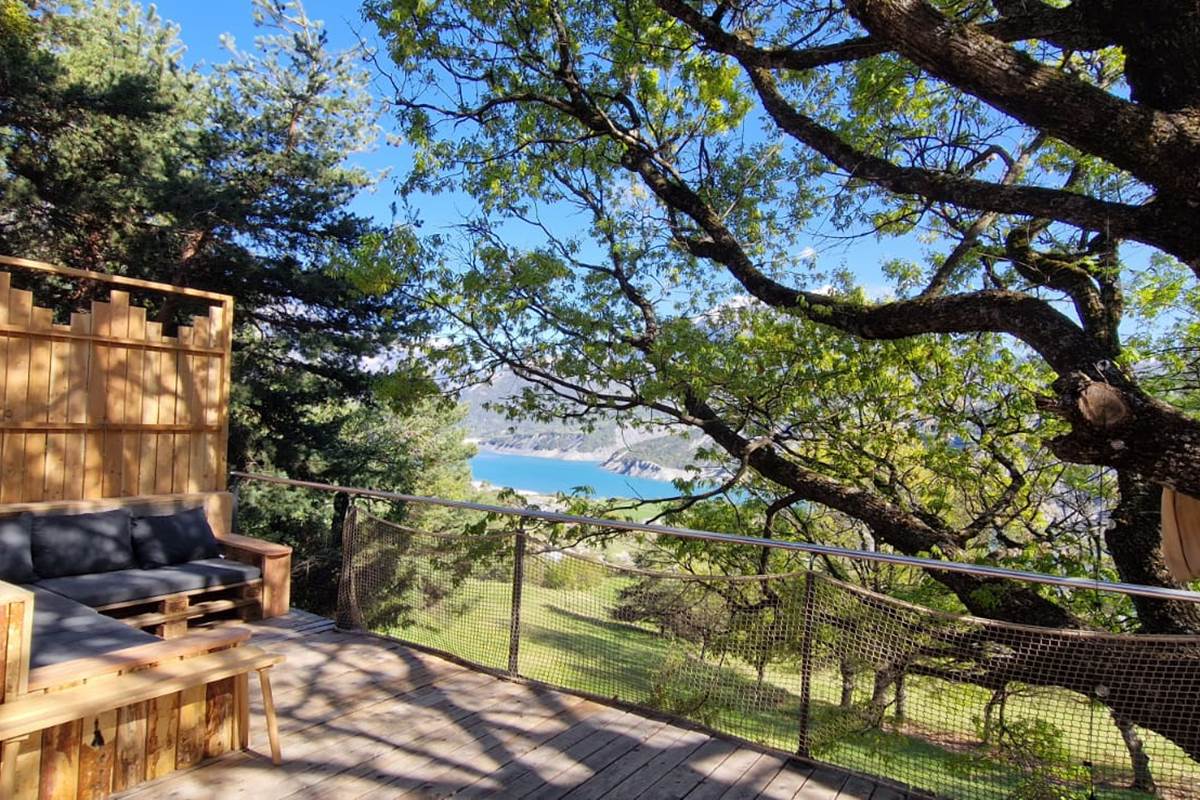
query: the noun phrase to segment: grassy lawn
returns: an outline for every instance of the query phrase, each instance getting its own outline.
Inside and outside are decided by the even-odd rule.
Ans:
[[[523,588],[520,674],[546,683],[662,709],[779,749],[795,751],[799,736],[800,674],[790,665],[772,664],[760,685],[751,666],[735,659],[700,659],[696,648],[642,626],[614,621],[609,613],[626,578],[607,577],[581,589],[547,588],[529,583]],[[990,755],[979,747],[975,722],[989,696],[984,689],[917,677],[908,678],[907,724],[886,720],[882,730],[868,727],[861,715],[838,707],[841,679],[832,667],[814,673],[812,688],[811,732],[814,755],[822,761],[891,779],[946,796],[990,799],[1012,797],[1027,776],[1009,761]],[[507,667],[511,585],[504,581],[469,580],[433,608],[418,612],[412,624],[387,631],[400,638],[449,652],[470,661],[500,669]],[[1096,798],[1140,798],[1148,796],[1113,787],[1129,783],[1128,755],[1106,712],[1064,692],[1039,690],[1036,694],[1009,699],[1006,722],[1041,719],[1055,724],[1062,734],[1058,741],[1068,773],[1058,773],[1085,786],[1079,794],[1055,793],[1056,797],[1087,797],[1085,760],[1093,762],[1109,786],[1097,786]],[[1151,735],[1146,742],[1161,784],[1169,773],[1197,775],[1194,765],[1168,743]],[[861,676],[855,693],[860,709],[869,691],[869,676]],[[1089,740],[1100,744],[1093,752]]]

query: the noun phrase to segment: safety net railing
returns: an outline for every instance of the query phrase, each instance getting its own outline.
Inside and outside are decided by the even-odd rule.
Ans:
[[[894,560],[885,555],[768,540],[357,490],[343,490],[330,512],[322,541],[297,562],[296,597],[348,628],[372,631],[494,670],[601,699],[619,701],[934,796],[954,798],[1200,798],[1200,637],[1136,635],[1018,625],[936,610],[871,591],[830,574],[829,558]],[[1052,592],[1141,593],[1176,602],[1200,599],[1194,593],[1026,574]],[[266,523],[269,494],[341,488],[259,482],[253,492],[243,488],[238,517],[242,527]],[[662,537],[705,540],[710,559],[666,557]],[[1019,574],[972,565],[951,565],[1009,581]],[[284,505],[293,509],[318,501],[310,497]]]

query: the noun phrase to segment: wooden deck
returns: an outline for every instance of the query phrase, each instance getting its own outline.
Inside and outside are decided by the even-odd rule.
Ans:
[[[380,638],[336,631],[329,620],[294,610],[285,617],[253,624],[253,644],[285,655],[288,661],[274,670],[273,687],[281,725],[284,766],[273,768],[267,755],[263,717],[256,691],[252,711],[252,751],[232,754],[119,795],[140,800],[246,797],[255,800],[429,797],[569,798],[573,800],[625,799],[750,800],[756,798],[811,800],[900,800],[904,793],[826,768],[814,769],[776,754],[568,694],[495,677]]]

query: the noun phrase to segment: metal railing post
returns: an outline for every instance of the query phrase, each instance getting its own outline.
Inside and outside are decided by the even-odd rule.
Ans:
[[[522,527],[514,536],[513,551],[514,556],[511,601],[510,634],[508,660],[508,673],[519,676],[519,651],[520,645],[521,611],[524,576],[524,562],[526,546],[526,535]]]
[[[802,617],[801,670],[801,684],[799,718],[799,732],[797,754],[806,758],[811,757],[810,721],[813,635],[815,623],[815,581],[814,572],[810,565],[805,577],[805,582]]]
[[[341,565],[338,586],[336,621],[338,627],[350,630],[362,630],[364,626],[356,585],[356,571],[354,567],[354,556],[356,547],[357,517],[357,509],[354,496],[350,494],[343,518],[340,547],[341,551]]]

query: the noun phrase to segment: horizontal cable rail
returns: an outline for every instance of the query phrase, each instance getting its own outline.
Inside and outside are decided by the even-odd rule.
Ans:
[[[1096,591],[1166,600],[1200,603],[1200,592],[1181,589],[1053,575],[993,566],[956,562],[877,551],[866,551],[819,544],[771,540],[755,537],[620,520],[572,515],[551,511],[517,508],[497,505],[430,497],[297,480],[262,474],[231,472],[233,478],[347,495],[495,514],[509,515],[561,524],[602,527],[617,530],[648,533],[729,544],[758,546],[824,556],[918,568],[934,571],[960,573],[996,579],[1006,579],[1078,590]]]
[[[239,528],[258,536],[282,536],[298,546],[292,596],[299,607],[335,618],[341,629],[365,630],[481,668],[582,695],[669,722],[694,724],[898,787],[910,796],[975,800],[1200,800],[1200,636],[1122,634],[1091,627],[1044,628],[931,608],[911,578],[879,571],[868,589],[816,569],[809,553],[946,570],[945,562],[707,532],[237,473]],[[1105,616],[1097,590],[1139,595],[1118,585],[954,564],[976,574],[1061,586],[1064,608],[1093,604]],[[666,537],[706,540],[721,547],[673,549]],[[1111,612],[1125,603],[1108,597]]]

